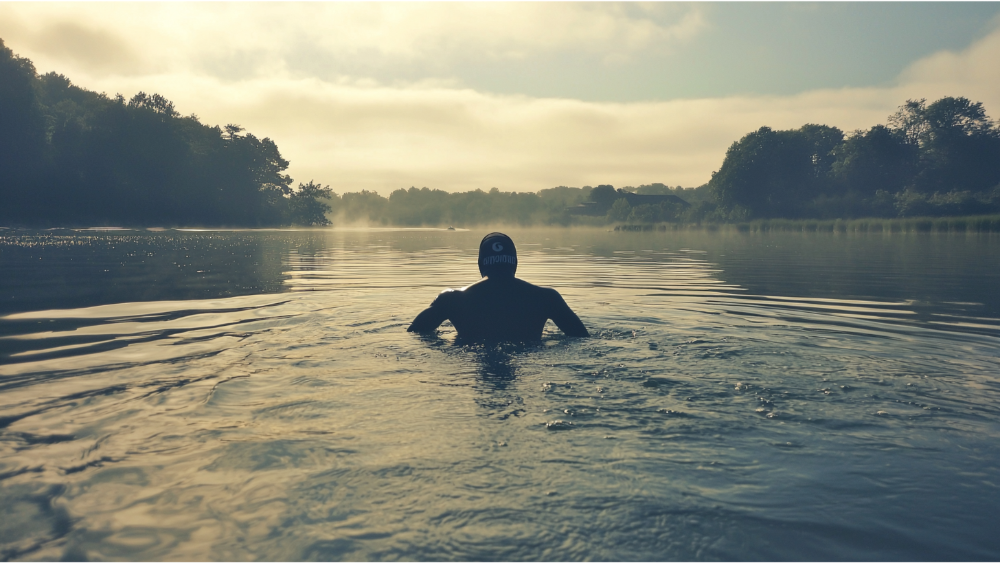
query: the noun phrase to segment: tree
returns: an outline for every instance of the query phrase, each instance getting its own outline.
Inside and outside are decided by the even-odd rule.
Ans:
[[[294,224],[309,226],[317,225],[326,226],[331,224],[326,215],[331,209],[330,205],[318,200],[336,197],[329,186],[322,186],[310,180],[307,184],[299,184],[298,189],[290,194],[288,205],[290,222]]]
[[[913,183],[917,168],[919,156],[917,146],[908,142],[905,133],[893,130],[883,125],[877,125],[866,131],[855,131],[841,145],[835,149],[836,159],[831,168],[832,175],[842,191],[856,193],[863,197],[873,197],[877,191],[882,190],[894,193]]]
[[[17,223],[102,224],[182,224],[259,226],[280,224],[289,219],[290,179],[284,172],[288,166],[272,139],[259,139],[236,125],[206,127],[194,115],[182,117],[171,101],[158,94],[140,92],[127,101],[121,94],[112,98],[76,87],[66,77],[52,72],[38,77],[31,62],[13,54],[0,40],[0,217]]]
[[[615,201],[607,213],[607,219],[610,221],[626,221],[630,216],[632,209],[628,202],[623,198]]]
[[[610,209],[617,199],[618,200],[622,196],[610,185],[599,185],[591,190],[589,197],[591,201],[595,202],[599,210],[604,211]]]
[[[174,107],[174,104],[159,94],[154,94],[150,96],[141,91],[129,100],[128,107],[131,109],[147,109],[158,115],[168,118],[173,118],[179,116]]]
[[[646,224],[663,222],[676,221],[684,211],[680,204],[664,202],[656,204],[640,204],[632,207],[627,217],[626,222],[633,223]],[[618,200],[623,202],[626,200]]]
[[[844,134],[839,128],[814,124],[805,124],[798,131],[802,136],[804,141],[811,149],[812,172],[814,177],[821,180],[827,177],[831,167],[835,160],[834,149],[844,141]],[[826,187],[820,184],[815,187],[822,189]]]
[[[15,210],[27,206],[40,207],[45,204],[32,197],[31,190],[32,184],[44,161],[46,145],[45,140],[45,124],[42,112],[37,100],[34,85],[37,79],[36,71],[30,60],[16,56],[0,39],[0,203],[0,217],[8,219],[17,217]]]
[[[383,215],[383,211],[389,203],[387,198],[380,196],[377,192],[365,190],[359,192],[344,193],[341,198],[341,203],[340,208],[348,220],[357,220],[376,221],[384,223],[388,223],[388,219]]]
[[[905,139],[908,144],[915,147],[919,154],[919,168],[912,185],[917,191],[926,192],[965,190],[977,192],[989,189],[1000,183],[1000,129],[989,119],[981,102],[973,102],[963,97],[944,97],[928,105],[925,99],[907,101],[889,120],[890,128]]]
[[[745,209],[753,216],[766,217],[794,217],[802,215],[804,204],[823,192],[827,186],[827,173],[833,161],[828,152],[844,138],[839,129],[820,125],[806,125],[798,130],[777,131],[764,127],[743,137],[728,149],[720,170],[713,174],[710,186],[719,204],[728,210]]]

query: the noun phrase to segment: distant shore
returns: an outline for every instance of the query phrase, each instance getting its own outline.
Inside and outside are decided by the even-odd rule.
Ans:
[[[872,233],[1000,233],[1000,214],[948,217],[875,218],[817,220],[813,219],[763,219],[745,222],[727,223],[711,222],[689,223],[624,223],[611,226],[596,220],[565,225],[551,224],[542,225],[536,224],[519,225],[504,223],[455,225],[457,231],[485,228],[594,228],[618,232],[675,231],[701,230],[706,231],[723,231],[747,233],[785,232]],[[28,230],[67,231],[86,232],[146,231],[150,232],[179,231],[308,230],[369,228],[378,229],[432,230],[448,230],[449,225],[428,225],[420,226],[374,223],[339,224],[334,227],[262,228],[230,227],[155,227],[133,226],[116,227],[100,226],[73,226],[45,227],[22,225],[0,226],[0,234]]]
[[[924,233],[928,232],[945,233],[1000,233],[1000,214],[948,217],[879,218],[817,220],[813,219],[765,219],[735,223],[669,223],[647,224],[619,224],[614,227],[614,231],[645,231],[716,230],[759,233],[766,232],[825,232],[848,233]]]

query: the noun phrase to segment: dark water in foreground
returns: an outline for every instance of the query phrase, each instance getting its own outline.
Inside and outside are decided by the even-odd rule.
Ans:
[[[589,339],[564,338],[551,324],[539,346],[455,347],[449,326],[436,339],[404,333],[407,324],[442,288],[474,282],[479,231],[0,232],[0,556],[7,559],[218,560],[496,560],[846,560],[998,560],[1000,548],[1000,239],[995,235],[674,234],[514,229],[523,279],[558,288],[595,336]]]

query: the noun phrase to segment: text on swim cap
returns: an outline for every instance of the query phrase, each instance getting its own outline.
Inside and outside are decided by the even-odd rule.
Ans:
[[[506,255],[498,255],[496,256],[489,256],[481,258],[481,265],[486,266],[490,265],[503,263],[517,265],[517,260],[516,256]]]

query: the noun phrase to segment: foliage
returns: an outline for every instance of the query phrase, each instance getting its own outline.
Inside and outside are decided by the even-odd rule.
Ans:
[[[915,190],[904,190],[894,195],[895,205],[899,217],[930,217],[985,214],[1000,212],[1000,187],[989,192],[953,191],[944,193],[938,192],[931,194],[922,193]]]
[[[662,223],[657,225],[645,224],[627,224],[615,226],[615,231],[686,231],[695,230],[734,231],[742,233],[789,232],[812,233],[838,233],[842,234],[865,233],[1000,233],[1000,214],[931,218],[900,218],[886,219],[876,218],[817,220],[813,219],[760,219],[749,221],[721,223]]]
[[[918,101],[908,100],[889,120],[890,125],[912,145],[918,149],[919,165],[911,186],[918,191],[926,193],[940,191],[969,190],[976,192],[992,188],[1000,182],[1000,130],[988,117],[981,103],[974,103],[966,98],[945,97],[928,105],[924,99]]]
[[[917,169],[919,156],[916,144],[907,142],[905,133],[891,129],[883,125],[877,125],[866,131],[855,131],[840,146],[831,151],[836,160],[831,167],[831,174],[839,184],[841,191],[856,193],[863,197],[871,197],[879,190],[886,190],[894,193],[902,189],[914,175]]]
[[[718,208],[709,212],[707,204],[688,211],[688,220],[737,220],[755,218],[909,217],[916,215],[934,216],[997,212],[996,188],[1000,185],[1000,128],[988,117],[981,103],[964,98],[946,97],[929,104],[924,100],[908,100],[887,122],[864,131],[856,131],[845,138],[837,128],[808,124],[797,130],[775,131],[765,126],[743,137],[728,149],[724,162],[708,183]]]
[[[76,87],[66,77],[53,73],[38,76],[30,61],[18,57],[0,41],[0,221],[23,224],[54,224],[211,225],[260,226],[295,223],[325,224],[324,209],[315,199],[327,193],[310,182],[304,192],[292,192],[290,177],[283,173],[289,165],[271,139],[257,137],[232,124],[222,128],[203,125],[195,115],[182,116],[164,96],[140,92],[127,101],[120,95],[112,98]]]
[[[609,185],[599,185],[591,190],[589,197],[590,201],[596,203],[599,209],[610,209],[620,196],[613,186]]]
[[[457,225],[462,226],[497,224],[528,225],[567,225],[575,221],[569,214],[568,209],[584,201],[590,189],[559,186],[534,193],[516,192],[502,192],[496,187],[487,192],[477,190],[460,193],[450,193],[425,187],[394,190],[387,199],[375,192],[367,191],[344,193],[341,197],[334,194],[328,199],[331,209],[330,214],[339,223],[361,222],[407,226]]]
[[[613,203],[610,209],[607,213],[607,217],[609,221],[626,221],[631,214],[632,210],[630,204],[624,199],[616,199]]]
[[[713,174],[710,185],[718,203],[727,208],[744,208],[754,216],[767,217],[797,216],[803,204],[826,191],[828,174],[833,161],[829,153],[844,137],[839,129],[817,125],[806,125],[797,130],[777,131],[764,127],[743,137],[729,148],[720,170]]]
[[[292,224],[307,226],[327,226],[331,224],[326,214],[331,211],[331,206],[323,201],[336,196],[329,187],[316,184],[311,181],[306,184],[299,184],[298,189],[290,195],[288,203],[289,217]]]
[[[0,201],[8,205],[23,205],[30,200],[29,194],[34,187],[33,179],[43,166],[45,155],[45,120],[35,92],[35,69],[31,61],[18,57],[0,41],[0,170],[4,176],[0,180]]]

